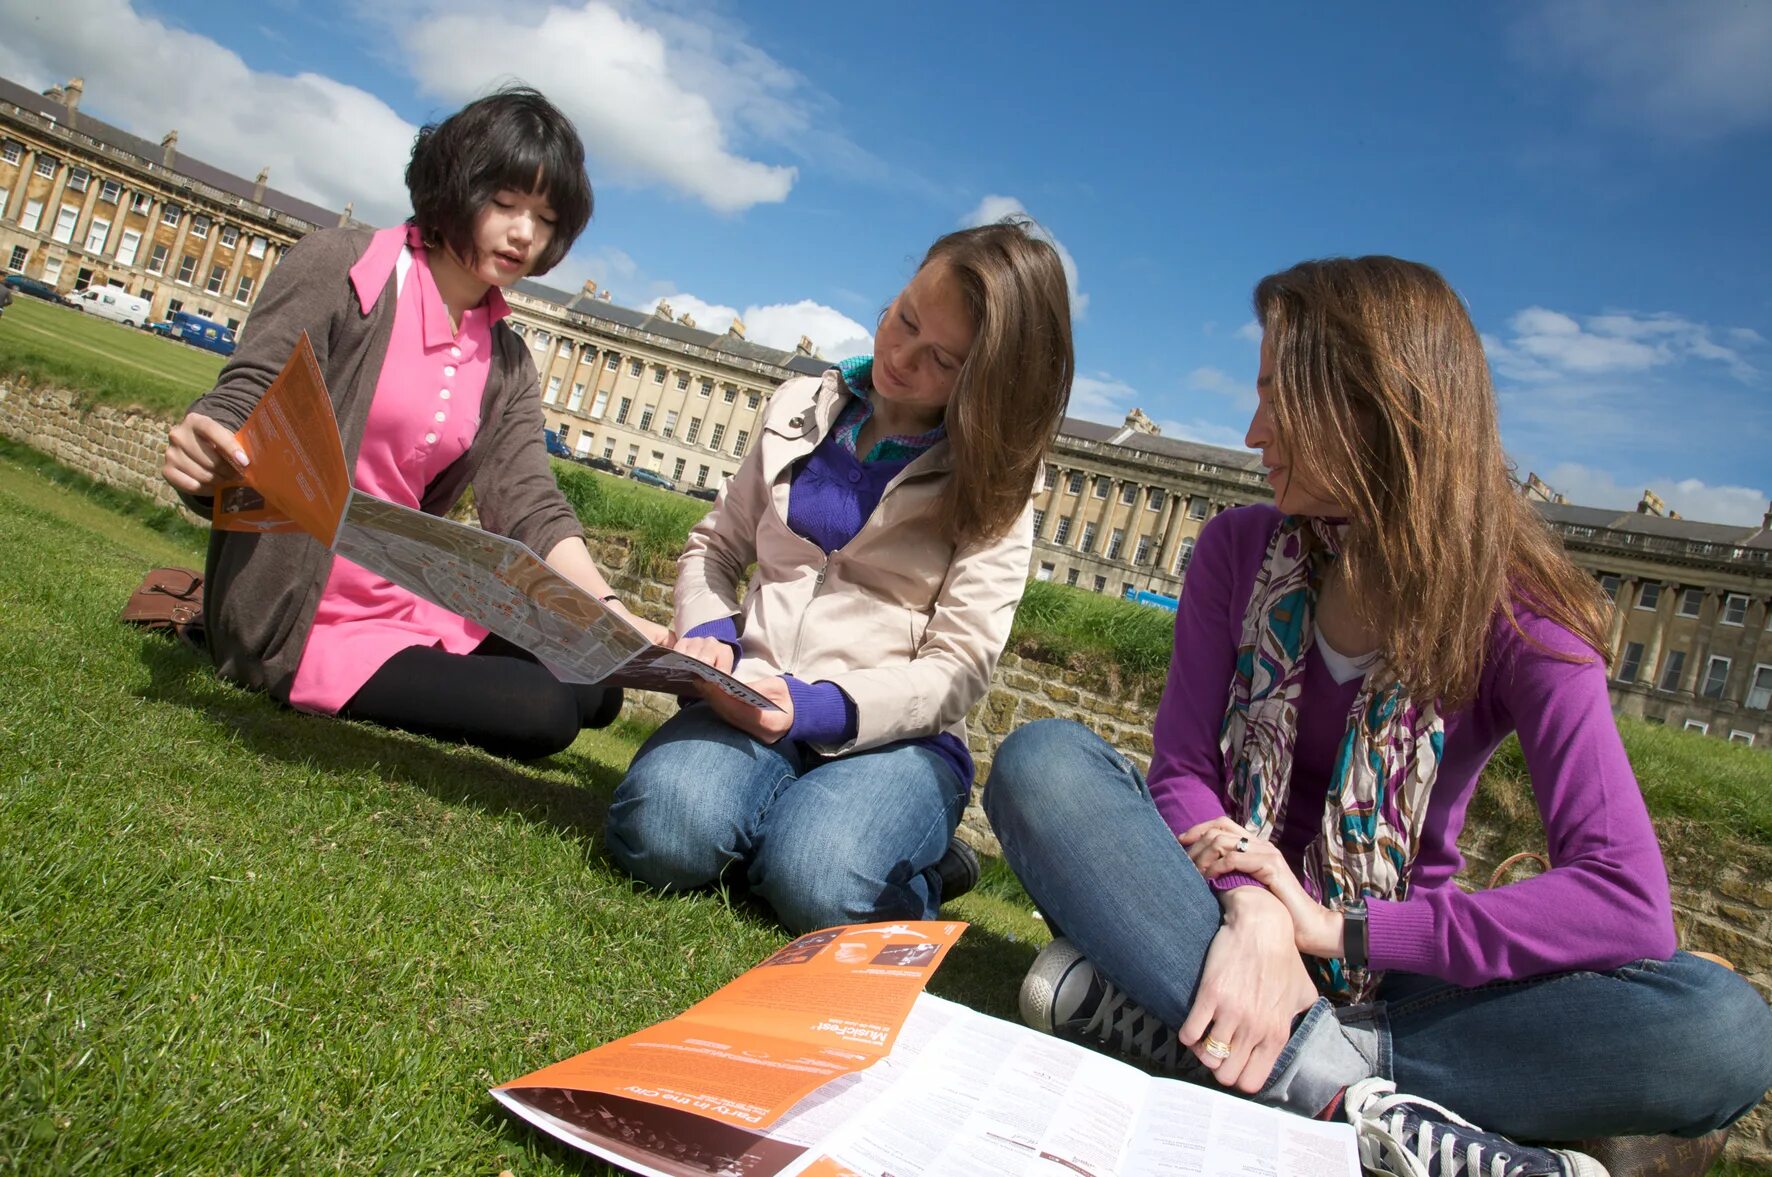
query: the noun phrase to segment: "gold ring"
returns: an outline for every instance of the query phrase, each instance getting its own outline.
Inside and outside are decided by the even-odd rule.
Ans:
[[[1215,1058],[1222,1059],[1228,1058],[1231,1052],[1230,1045],[1217,1039],[1209,1034],[1202,1039],[1202,1048],[1205,1053]]]

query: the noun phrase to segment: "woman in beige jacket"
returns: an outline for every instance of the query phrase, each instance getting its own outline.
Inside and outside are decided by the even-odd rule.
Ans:
[[[780,387],[768,408],[759,442],[692,534],[680,562],[675,615],[680,648],[743,677],[780,708],[764,712],[712,691],[664,725],[637,755],[611,806],[606,837],[614,861],[644,882],[663,889],[703,887],[741,863],[750,887],[794,931],[867,920],[934,917],[944,895],[941,864],[969,794],[973,769],[962,718],[986,690],[1024,589],[1031,547],[1030,498],[1042,457],[1062,418],[1073,372],[1068,295],[1057,252],[1020,222],[957,231],[938,240],[879,322],[873,354]],[[736,586],[754,562],[743,604]]]

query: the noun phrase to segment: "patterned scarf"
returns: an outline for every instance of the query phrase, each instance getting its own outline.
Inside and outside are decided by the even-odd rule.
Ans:
[[[1332,910],[1340,910],[1350,897],[1404,898],[1443,748],[1444,730],[1434,702],[1417,703],[1380,660],[1368,671],[1350,712],[1347,732],[1336,757],[1319,836],[1306,851],[1303,871],[1305,888]],[[1242,823],[1254,836],[1271,838],[1280,824],[1289,799],[1305,653],[1313,642],[1313,615],[1322,571],[1338,555],[1346,525],[1288,515],[1274,534],[1248,604],[1220,741],[1228,794]],[[1369,1001],[1382,975],[1372,970],[1348,971],[1343,961],[1309,959],[1320,991],[1339,1003]]]
[[[854,399],[842,410],[833,432],[839,444],[849,452],[857,455],[864,464],[880,461],[907,462],[919,456],[945,436],[945,424],[939,424],[929,431],[918,435],[894,435],[879,439],[865,456],[856,453],[859,434],[874,412],[869,395],[873,388],[871,377],[873,356],[854,356],[837,364],[844,384]]]

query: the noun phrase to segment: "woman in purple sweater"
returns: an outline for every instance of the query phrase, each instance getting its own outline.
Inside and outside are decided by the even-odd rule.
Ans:
[[[1772,1014],[1752,988],[1725,969],[1676,950],[1665,865],[1608,705],[1604,601],[1509,482],[1482,344],[1457,296],[1433,269],[1386,257],[1308,262],[1262,280],[1253,300],[1264,335],[1249,446],[1261,450],[1277,505],[1229,510],[1204,528],[1186,579],[1148,777],[1079,724],[1050,720],[1017,730],[998,752],[984,802],[1007,857],[1059,934],[1023,981],[1022,1014],[1039,1029],[1115,1049],[1311,1116],[1346,1115],[1360,1130],[1363,1163],[1393,1173],[1603,1173],[1586,1154],[1513,1144],[1626,1134],[1705,1134],[1752,1109],[1772,1081]],[[1473,894],[1456,887],[1457,839],[1481,770],[1508,733],[1518,734],[1546,831],[1553,869],[1519,884]]]

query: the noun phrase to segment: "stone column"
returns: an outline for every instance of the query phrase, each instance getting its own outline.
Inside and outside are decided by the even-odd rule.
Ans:
[[[1642,665],[1647,676],[1647,685],[1654,690],[1659,684],[1659,657],[1681,590],[1680,584],[1664,583],[1656,614],[1655,624],[1645,648]]]
[[[1165,576],[1174,576],[1173,566],[1179,542],[1181,511],[1184,497],[1169,489],[1166,493],[1165,503],[1159,519],[1158,533],[1160,537],[1157,566]]]
[[[212,296],[208,292],[209,271],[220,239],[221,225],[219,218],[211,217],[208,235],[205,239],[193,279],[193,288],[203,296],[221,299],[226,297],[225,280],[223,290]]]
[[[1700,686],[1704,667],[1709,655],[1711,630],[1718,621],[1720,610],[1720,598],[1714,589],[1704,588],[1694,641],[1692,662],[1683,675],[1680,689],[1684,694],[1695,697]]]
[[[1622,577],[1614,605],[1614,612],[1608,638],[1608,648],[1613,664],[1616,665],[1620,654],[1620,644],[1627,612],[1635,605],[1637,578],[1633,577]]]

